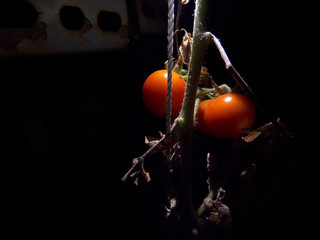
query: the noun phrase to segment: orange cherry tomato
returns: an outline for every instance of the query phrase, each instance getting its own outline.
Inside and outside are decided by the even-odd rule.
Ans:
[[[144,83],[143,88],[143,100],[146,107],[151,113],[161,118],[166,118],[166,109],[167,87],[167,70],[159,70],[154,72],[148,77]],[[186,86],[186,82],[182,79],[180,75],[172,71],[172,117],[177,117],[181,109],[185,90]]]
[[[199,104],[198,109],[196,115],[195,127],[202,133],[204,134],[208,134],[208,132],[207,128],[205,124],[204,115],[206,110],[208,106],[213,100],[211,99],[206,99],[208,100],[204,100]]]
[[[205,111],[204,118],[206,127],[211,134],[219,138],[228,139],[232,139],[240,137],[244,135],[244,131],[241,129],[247,128],[251,128],[254,124],[256,112],[255,113],[255,108],[251,101],[245,96],[240,94],[234,93],[228,93],[220,96],[214,99],[207,107]]]

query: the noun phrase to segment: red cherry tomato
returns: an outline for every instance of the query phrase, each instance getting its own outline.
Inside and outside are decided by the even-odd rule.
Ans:
[[[167,87],[167,70],[159,70],[152,73],[146,80],[143,86],[143,100],[146,107],[151,113],[161,118],[166,118],[166,109]],[[181,109],[185,90],[186,86],[186,82],[182,79],[180,75],[174,72],[172,74],[172,117],[177,117]]]
[[[206,126],[205,123],[204,117],[205,111],[210,103],[214,100],[211,99],[206,99],[208,100],[204,100],[199,104],[196,116],[195,126],[200,132],[204,134],[208,134],[208,131]]]
[[[211,134],[219,138],[228,139],[232,139],[240,137],[244,135],[243,128],[250,128],[253,126],[255,119],[255,110],[254,106],[250,100],[245,96],[240,94],[234,93],[228,93],[220,96],[214,99],[207,107],[204,116],[205,123],[206,127]]]

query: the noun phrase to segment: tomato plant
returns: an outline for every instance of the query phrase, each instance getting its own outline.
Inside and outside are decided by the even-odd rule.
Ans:
[[[208,131],[213,135],[219,138],[228,139],[232,139],[240,137],[244,135],[243,128],[250,128],[253,126],[255,119],[255,108],[251,101],[245,96],[240,94],[234,93],[228,93],[220,96],[212,100],[208,105],[205,111],[204,115],[204,119],[205,125]]]
[[[166,109],[167,87],[167,70],[158,70],[149,75],[145,82],[144,81],[142,96],[143,94],[143,100],[146,107],[151,113],[161,118],[166,118]],[[185,89],[186,87],[186,83],[178,73],[172,72],[172,117],[177,117],[181,109],[184,96]]]

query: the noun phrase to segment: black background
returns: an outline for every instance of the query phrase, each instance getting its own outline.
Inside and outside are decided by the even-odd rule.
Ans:
[[[166,59],[166,36],[144,34],[132,40],[125,50],[82,54],[6,57],[1,57],[1,91],[2,121],[1,130],[3,151],[1,172],[3,177],[1,191],[2,206],[1,211],[6,223],[5,227],[14,239],[16,235],[42,239],[96,239],[121,238],[130,235],[144,239],[156,239],[161,237],[163,218],[163,210],[155,194],[144,193],[129,181],[123,184],[120,179],[131,165],[131,159],[145,152],[144,135],[157,135],[159,130],[164,131],[164,121],[151,116],[144,107],[141,97],[141,89],[144,79],[153,71],[163,67],[163,63]],[[282,212],[269,212],[268,216],[257,215],[255,227],[239,231],[238,237],[246,238],[246,231],[254,231],[253,238],[271,239],[275,236],[304,236],[313,233],[317,206],[315,198],[318,194],[316,186],[316,173],[317,155],[312,155],[312,142],[316,142],[317,87],[318,73],[316,59],[319,42],[318,1],[241,1],[208,1],[208,28],[220,39],[234,66],[247,81],[264,106],[272,115],[280,117],[297,135],[301,150],[295,174],[297,178],[287,197],[281,197],[282,201],[274,201],[274,209],[286,209]],[[218,83],[232,82],[214,46],[209,46],[205,64]],[[183,8],[181,26],[191,31],[193,19],[193,0]],[[277,214],[282,215],[278,221]]]

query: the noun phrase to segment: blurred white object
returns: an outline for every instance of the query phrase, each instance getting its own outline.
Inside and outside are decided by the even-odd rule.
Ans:
[[[0,13],[0,55],[62,53],[103,51],[124,49],[129,41],[129,35],[137,35],[145,33],[157,34],[165,32],[165,20],[162,13],[166,11],[160,3],[164,1],[144,0],[46,0],[7,0],[1,2]],[[130,24],[128,14],[135,16],[135,20]],[[129,9],[127,4],[131,4]],[[133,23],[138,26],[132,26]]]

